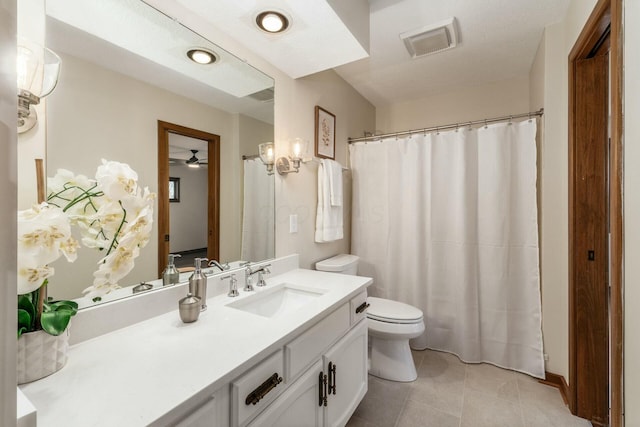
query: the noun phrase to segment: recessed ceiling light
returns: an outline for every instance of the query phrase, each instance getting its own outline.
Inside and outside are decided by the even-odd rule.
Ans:
[[[256,19],[256,23],[260,29],[266,32],[271,33],[279,33],[285,31],[289,26],[289,19],[283,14],[279,12],[273,11],[264,11],[257,15]]]
[[[212,52],[206,49],[202,48],[194,48],[187,51],[187,56],[193,61],[199,64],[207,65],[208,64],[214,63],[217,59],[216,55]]]

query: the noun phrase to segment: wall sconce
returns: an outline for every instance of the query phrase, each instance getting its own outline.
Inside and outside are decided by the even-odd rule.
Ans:
[[[274,157],[275,159],[274,152],[274,142],[266,142],[258,145],[259,150],[259,156],[261,160],[266,167],[268,175],[273,175]]]
[[[296,138],[290,142],[290,155],[287,157],[281,157],[277,159],[276,166],[278,173],[281,175],[292,173],[298,173],[300,166],[303,161],[302,155],[306,152],[307,141],[305,141],[300,138]]]
[[[50,94],[57,85],[61,62],[60,58],[52,51],[33,42],[20,38],[17,48],[17,79],[18,101],[18,133],[23,133],[34,127],[37,121],[37,115],[32,106],[38,104],[40,100]]]

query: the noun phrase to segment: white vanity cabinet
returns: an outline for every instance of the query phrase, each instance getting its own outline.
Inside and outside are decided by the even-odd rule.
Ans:
[[[338,427],[346,424],[367,390],[367,324],[363,317],[350,317],[350,307],[354,305],[349,303],[342,306],[285,346],[285,375],[289,384],[283,393],[249,424],[250,427]]]
[[[161,418],[150,424],[151,427],[160,426],[185,427],[216,427],[229,425],[229,391],[228,386],[225,386],[215,392],[210,394],[204,393],[204,397],[200,398],[194,398],[176,408]]]

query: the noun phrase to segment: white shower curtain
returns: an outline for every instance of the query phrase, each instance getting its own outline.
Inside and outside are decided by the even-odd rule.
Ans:
[[[244,167],[244,190],[241,259],[247,261],[256,261],[273,258],[275,249],[274,240],[274,182],[273,175],[268,175],[265,165],[258,159],[247,159],[243,161]]]
[[[361,257],[359,274],[375,278],[369,294],[411,304],[423,310],[426,329],[422,336],[412,341],[414,348],[429,348],[454,353],[467,362],[486,362],[544,378],[544,365],[542,345],[537,226],[535,120],[518,123],[493,125],[472,130],[467,129],[350,145],[350,152],[353,181],[352,253]]]

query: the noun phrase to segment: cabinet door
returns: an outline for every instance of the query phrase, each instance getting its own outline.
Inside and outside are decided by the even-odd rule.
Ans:
[[[367,374],[367,323],[364,319],[344,337],[329,350],[323,357],[324,372],[330,377],[329,384],[328,404],[325,410],[325,427],[337,427],[345,425],[366,393],[368,381]]]
[[[319,360],[309,368],[305,374],[296,381],[247,427],[321,427],[323,417],[322,406],[320,406],[319,401],[320,396],[319,391],[319,376],[322,370],[322,362]]]

